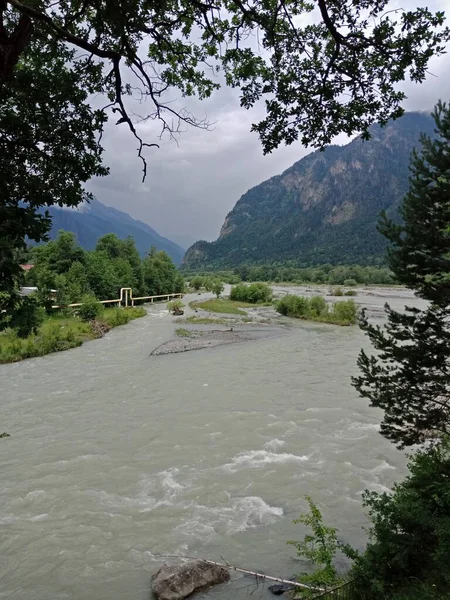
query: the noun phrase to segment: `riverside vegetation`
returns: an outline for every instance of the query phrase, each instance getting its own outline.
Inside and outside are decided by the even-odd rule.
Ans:
[[[127,308],[104,308],[97,300],[118,298],[120,287],[132,287],[134,295],[156,295],[184,291],[184,281],[168,255],[153,248],[142,260],[132,239],[121,240],[114,234],[107,234],[98,240],[95,250],[86,252],[77,244],[73,233],[61,231],[56,239],[44,245],[29,249],[26,257],[33,265],[32,269],[22,274],[18,281],[21,285],[37,287],[37,293],[21,298],[18,293],[18,288],[9,293],[3,292],[0,296],[0,342],[0,362],[10,362],[76,347],[85,341],[99,336],[107,329],[124,324],[135,318],[145,315],[145,310],[141,307]],[[64,309],[58,315],[51,307],[53,303],[64,305],[82,302],[82,306],[72,309]]]
[[[412,447],[417,449],[410,456],[406,480],[394,485],[392,492],[364,492],[363,503],[368,510],[371,523],[367,548],[362,554],[339,546],[336,539],[336,530],[323,525],[320,512],[309,499],[310,514],[300,518],[313,529],[301,542],[294,542],[299,555],[312,561],[316,568],[312,574],[299,577],[313,584],[339,585],[341,581],[333,565],[336,550],[341,550],[355,562],[346,577],[351,583],[345,589],[345,598],[351,600],[441,600],[450,598],[450,421],[450,289],[449,285],[450,259],[448,248],[450,225],[450,108],[439,101],[433,115],[437,136],[435,140],[425,135],[421,137],[421,151],[412,154],[410,188],[401,205],[402,224],[395,223],[383,213],[379,228],[391,244],[388,251],[389,264],[399,282],[429,302],[425,309],[407,308],[400,314],[386,305],[387,324],[383,326],[371,324],[363,313],[361,324],[377,353],[371,356],[361,350],[358,361],[360,375],[353,378],[353,385],[362,397],[384,412],[380,433],[401,448]],[[337,591],[326,598],[339,598],[341,592]]]

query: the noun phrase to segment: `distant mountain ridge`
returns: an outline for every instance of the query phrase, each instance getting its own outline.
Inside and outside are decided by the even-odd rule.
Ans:
[[[48,208],[49,212],[52,217],[52,228],[50,234],[51,239],[55,238],[59,230],[63,229],[75,233],[78,243],[87,250],[94,249],[98,238],[108,233],[114,233],[122,240],[128,236],[133,236],[138,251],[142,255],[149,251],[153,244],[157,249],[166,251],[176,264],[180,264],[185,251],[177,244],[159,234],[148,225],[138,220],[133,219],[130,215],[111,207],[106,206],[96,199],[93,200],[82,205],[77,209],[65,209],[55,206]]]
[[[390,216],[395,217],[400,202],[408,188],[410,153],[418,144],[420,133],[433,134],[434,122],[429,115],[421,113],[408,113],[399,119],[389,123],[384,127],[375,126],[371,128],[372,138],[367,142],[358,137],[345,146],[330,146],[322,152],[316,151],[301,159],[283,173],[264,182],[245,193],[226,217],[218,239],[214,242],[198,241],[187,250],[183,263],[187,269],[208,268],[227,268],[246,263],[267,263],[291,260],[300,265],[332,263],[377,263],[382,259],[387,242],[378,232],[376,227],[380,211],[385,209]]]

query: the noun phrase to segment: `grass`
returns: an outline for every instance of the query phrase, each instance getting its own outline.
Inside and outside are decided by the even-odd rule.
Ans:
[[[193,301],[189,303],[189,306],[194,309],[200,309],[212,312],[227,314],[246,315],[247,313],[240,309],[245,308],[253,308],[259,305],[246,302],[229,300],[224,298],[219,298],[217,299],[210,299],[202,301]]]
[[[184,328],[178,328],[175,330],[175,334],[179,337],[182,337],[187,338],[192,336],[193,334],[192,332]]]
[[[227,324],[234,321],[230,321],[230,320],[211,317],[204,317],[190,316],[185,319],[181,322],[197,324]]]
[[[94,339],[98,337],[91,323],[82,321],[78,316],[67,316],[63,314],[51,314],[44,322],[37,332],[25,338],[19,338],[13,330],[8,329],[0,334],[0,364],[20,361],[27,358],[42,356],[54,352],[62,351],[80,346],[86,341]],[[126,309],[112,308],[105,309],[99,320],[111,328],[122,325],[136,318],[144,316],[147,312],[141,307],[134,307]]]

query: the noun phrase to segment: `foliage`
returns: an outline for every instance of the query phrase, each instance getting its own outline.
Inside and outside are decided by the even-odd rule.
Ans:
[[[179,299],[175,299],[173,300],[168,302],[167,305],[167,309],[170,311],[175,311],[179,309],[181,309],[185,306],[183,302]]]
[[[198,241],[187,251],[184,261],[186,270],[223,270],[237,267],[237,272],[245,281],[245,269],[241,274],[239,268],[254,265],[255,273],[250,279],[254,281],[276,281],[275,276],[280,275],[279,281],[314,281],[318,283],[343,284],[346,278],[362,281],[351,272],[344,273],[336,266],[355,263],[374,266],[385,264],[386,239],[376,230],[380,212],[384,208],[391,219],[398,219],[397,209],[408,188],[408,169],[410,153],[418,143],[421,131],[433,135],[434,123],[428,114],[408,113],[400,119],[382,128],[375,127],[372,131],[377,140],[364,142],[359,137],[342,147],[333,146],[304,157],[283,173],[265,181],[244,193],[227,216],[226,233],[213,242]],[[277,262],[307,269],[306,276],[285,278],[284,274],[275,273],[268,279],[264,272]],[[331,264],[336,267],[336,279],[310,267],[320,264]],[[388,283],[375,280],[369,283]],[[256,270],[261,267],[261,277]]]
[[[175,335],[177,335],[179,337],[190,337],[194,334],[192,332],[184,328],[177,328],[175,331]]]
[[[243,303],[221,298],[216,299],[211,299],[198,302],[191,302],[190,304],[191,308],[204,310],[212,312],[241,315],[246,315],[245,311],[242,310],[238,307],[243,306]]]
[[[344,292],[342,288],[340,287],[336,287],[331,290],[330,295],[334,296],[339,297],[344,295]]]
[[[344,280],[344,285],[350,287],[355,286],[357,285],[357,281],[355,279],[352,278]]]
[[[260,304],[270,302],[272,298],[273,292],[271,288],[266,283],[255,283],[248,285],[241,283],[231,288],[230,295],[230,300],[245,302],[253,304]]]
[[[358,555],[351,547],[338,541],[337,536],[337,529],[324,525],[322,515],[319,509],[313,502],[308,495],[306,499],[309,507],[309,513],[304,514],[292,522],[296,524],[304,524],[313,531],[305,535],[302,541],[288,541],[287,543],[294,546],[300,558],[304,558],[315,565],[315,570],[309,574],[305,573],[297,577],[298,581],[314,587],[331,587],[341,581],[333,562],[338,551],[343,552],[345,556],[354,560]],[[305,597],[312,597],[318,593],[304,591]]]
[[[450,106],[439,101],[432,116],[435,122],[437,137],[433,138],[422,134],[420,153],[415,149],[412,156],[410,189],[404,199],[400,210],[403,220],[403,224],[397,224],[384,215],[380,224],[380,230],[392,244],[388,250],[389,263],[399,282],[416,291],[418,295],[441,307],[449,306],[450,302],[450,173]]]
[[[303,144],[322,147],[340,133],[348,135],[361,130],[367,138],[369,124],[401,115],[404,96],[398,84],[406,78],[423,82],[431,56],[442,54],[449,35],[442,12],[432,13],[426,8],[399,12],[386,10],[386,0],[350,1],[338,7],[328,0],[320,0],[317,16],[310,22],[314,3],[279,3],[254,0],[247,2],[172,0],[162,3],[140,1],[118,5],[111,0],[99,3],[43,0],[39,3],[9,2],[2,14],[0,49],[4,59],[0,71],[1,174],[2,214],[0,280],[11,289],[19,271],[14,249],[23,247],[25,235],[36,241],[44,237],[50,221],[36,209],[54,204],[77,206],[84,198],[83,184],[92,177],[107,174],[102,164],[101,132],[108,115],[117,115],[117,125],[127,127],[136,139],[145,179],[146,171],[144,148],[158,145],[140,137],[127,108],[127,96],[149,99],[143,119],[161,122],[162,134],[175,135],[186,125],[206,128],[209,123],[199,120],[183,109],[177,112],[171,104],[170,90],[177,89],[184,96],[208,97],[220,84],[214,75],[221,69],[226,84],[241,89],[241,105],[247,109],[264,99],[267,116],[252,126],[261,139],[264,152],[270,152],[281,143],[290,144],[300,138]],[[87,100],[94,95],[103,95],[106,107],[94,110]],[[372,26],[368,29],[365,9],[369,8]],[[256,36],[260,42],[257,47],[251,42]]]
[[[441,445],[420,451],[409,460],[409,476],[402,482],[394,485],[393,494],[365,492],[364,503],[368,508],[371,521],[370,540],[365,553],[357,560],[353,575],[362,582],[357,591],[361,600],[376,598],[447,598],[450,584],[450,571],[448,561],[450,549],[450,444],[447,438]],[[421,589],[422,595],[414,595],[417,588]]]
[[[333,266],[329,264],[318,265],[309,267],[300,267],[292,261],[288,261],[282,264],[278,263],[259,265],[247,265],[237,266],[233,271],[219,270],[212,272],[202,272],[203,279],[218,278],[227,283],[235,284],[241,281],[250,282],[272,282],[277,283],[282,282],[296,284],[311,283],[337,285],[343,285],[346,279],[353,278],[358,284],[371,285],[377,285],[382,284],[391,285],[396,283],[393,274],[389,269],[372,266],[348,265]],[[188,279],[197,276],[186,271]]]
[[[334,302],[331,309],[322,296],[319,296],[310,298],[288,294],[276,302],[275,309],[282,315],[291,317],[341,325],[350,325],[356,323],[357,319],[358,311],[357,307],[353,300],[342,301]]]
[[[19,338],[14,330],[7,330],[0,335],[0,363],[5,363],[18,361],[23,359],[45,355],[49,353],[69,349],[80,345],[87,339],[91,339],[94,337],[88,323],[83,323],[80,319],[76,318],[65,319],[53,317],[44,322],[36,334],[32,334],[26,338]]]
[[[57,313],[47,318],[38,330],[36,334],[32,334],[26,338],[19,338],[13,329],[8,329],[0,334],[0,363],[16,362],[28,358],[42,356],[54,352],[61,351],[80,346],[84,341],[94,339],[97,335],[92,328],[91,323],[82,321],[78,316],[63,317]],[[101,320],[113,327],[124,324],[135,318],[144,316],[147,312],[141,307],[122,309],[105,309]]]
[[[219,280],[215,280],[211,286],[211,290],[216,296],[218,299],[224,290],[224,284]]]
[[[450,255],[449,251],[450,231],[450,153],[450,109],[444,104],[438,103],[434,113],[437,137],[433,140],[423,135],[421,152],[413,154],[411,172],[411,187],[402,204],[403,225],[397,226],[385,217],[381,223],[381,229],[394,245],[388,254],[390,265],[398,280],[416,290],[421,297],[432,302],[425,310],[406,308],[404,313],[399,313],[386,306],[387,322],[383,328],[370,323],[364,313],[360,324],[377,352],[377,356],[370,356],[361,350],[358,361],[360,376],[353,379],[353,383],[361,396],[370,400],[371,405],[385,410],[380,432],[401,447],[421,443],[430,438],[450,431]]]
[[[35,295],[31,295],[18,300],[17,304],[12,313],[11,320],[7,324],[17,332],[18,337],[24,338],[36,332],[39,327],[43,322],[45,312],[43,308],[39,305],[38,300]]]
[[[132,320],[138,318],[145,316],[147,314],[145,309],[142,307],[131,307],[123,308],[117,307],[115,308],[109,308],[104,310],[101,320],[107,324],[108,326],[113,328],[119,326],[126,324]]]
[[[164,251],[158,252],[154,247],[142,261],[132,238],[121,240],[114,234],[107,234],[98,240],[95,251],[85,251],[77,244],[73,233],[60,231],[57,238],[49,243],[32,249],[31,256],[36,266],[26,274],[26,280],[29,285],[35,285],[45,294],[47,289],[57,289],[57,301],[62,305],[81,301],[81,297],[86,294],[92,294],[101,300],[118,298],[120,287],[132,287],[134,296],[147,295],[155,295],[184,291],[184,281],[170,258]]]
[[[93,296],[89,295],[82,296],[82,305],[76,309],[79,316],[83,321],[87,322],[99,318],[102,314],[104,309],[102,304]]]
[[[357,296],[357,292],[354,290],[348,290],[344,292],[344,296]]]
[[[200,290],[204,285],[204,278],[200,276],[194,276],[190,281],[190,286],[196,291]]]

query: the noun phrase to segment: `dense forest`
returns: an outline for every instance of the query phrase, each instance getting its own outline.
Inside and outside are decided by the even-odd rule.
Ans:
[[[430,116],[420,113],[409,113],[384,127],[372,126],[370,140],[355,139],[345,146],[332,146],[304,157],[283,173],[252,188],[241,197],[226,218],[216,242],[198,241],[188,250],[183,261],[187,269],[229,269],[236,265],[294,261],[300,267],[327,263],[382,265],[387,242],[377,229],[380,213],[385,210],[390,217],[397,218],[397,209],[408,188],[408,168],[411,151],[417,146],[421,132],[433,134],[433,121]]]
[[[74,233],[60,230],[57,239],[29,250],[29,261],[35,265],[24,276],[24,285],[37,286],[41,295],[46,295],[51,289],[56,290],[56,301],[61,304],[77,302],[86,294],[91,294],[102,300],[116,298],[121,287],[132,287],[134,296],[163,294],[183,291],[184,281],[167,253],[151,248],[142,260],[137,250],[133,238],[129,237],[124,240],[119,239],[115,234],[110,233],[98,239],[95,251],[86,251],[77,244]]]
[[[200,275],[204,277],[217,278],[227,283],[234,284],[243,281],[250,281],[308,283],[339,285],[355,285],[359,284],[368,285],[388,285],[395,284],[396,280],[392,272],[387,268],[356,265],[344,265],[334,266],[330,264],[320,265],[313,267],[301,268],[290,263],[281,264],[275,263],[262,265],[240,265],[231,270],[224,270],[197,272],[183,271],[186,279],[191,280]]]

